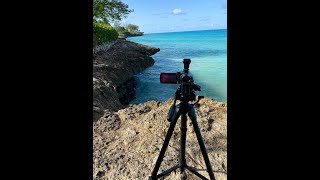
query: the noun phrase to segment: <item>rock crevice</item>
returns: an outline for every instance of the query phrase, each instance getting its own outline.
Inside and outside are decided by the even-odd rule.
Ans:
[[[154,166],[163,144],[166,133],[170,124],[166,119],[167,114],[174,99],[169,99],[167,102],[161,102],[151,101],[141,104],[134,105],[130,104],[127,108],[121,109],[116,112],[109,113],[98,120],[94,122],[94,152],[93,156],[94,160],[94,178],[103,180],[112,179],[148,179]],[[195,108],[199,127],[202,135],[215,176],[217,180],[227,180],[227,104],[210,99],[205,98],[199,101],[199,106]],[[206,167],[191,121],[188,119],[187,124],[188,126],[187,131],[186,154],[187,164],[198,169],[205,169]],[[159,171],[159,173],[175,165],[179,162],[180,137],[180,128],[181,122],[179,118]],[[178,170],[163,179],[177,180],[180,179]],[[193,174],[188,173],[188,179],[198,179]],[[199,172],[209,179],[208,175],[204,170]],[[104,165],[108,162],[108,166]]]
[[[134,98],[134,88],[135,84],[132,80],[133,75],[154,64],[154,60],[151,56],[160,51],[160,49],[124,40],[118,40],[106,51],[102,51],[94,54],[93,61],[93,105],[94,103],[93,112],[93,119],[94,121],[101,117],[106,109],[108,110],[115,111],[125,107],[130,100]]]
[[[149,101],[145,103],[136,105],[128,104],[130,98],[134,98],[134,90],[135,83],[132,79],[133,75],[154,64],[154,60],[150,56],[159,51],[159,49],[123,40],[118,40],[115,44],[106,51],[95,54],[93,60],[93,173],[94,180],[123,179],[143,179],[147,180],[154,166],[160,151],[170,123],[166,120],[169,109],[173,101],[172,97],[165,102]],[[220,102],[207,98],[203,98],[195,108],[197,119],[214,173],[217,180],[227,180],[227,103]],[[205,166],[196,136],[194,132],[192,123],[188,119],[187,124],[186,160],[188,165],[200,169],[205,169]],[[178,120],[176,126],[160,168],[159,173],[177,164],[179,160],[180,136],[180,120]],[[164,179],[176,180],[180,179],[180,174],[178,170],[163,178]],[[187,171],[188,175],[188,179],[197,179],[197,177]],[[199,172],[209,179],[207,172],[203,171]]]

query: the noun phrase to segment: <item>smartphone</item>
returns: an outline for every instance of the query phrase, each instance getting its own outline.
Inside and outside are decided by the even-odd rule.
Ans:
[[[176,84],[177,84],[177,73],[161,73],[160,76],[160,83]]]

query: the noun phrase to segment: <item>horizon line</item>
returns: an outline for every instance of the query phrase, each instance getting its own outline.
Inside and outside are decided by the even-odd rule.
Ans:
[[[209,29],[197,30],[193,30],[179,31],[175,31],[161,32],[148,33],[144,33],[145,35],[148,34],[154,34],[169,33],[184,32],[200,31],[204,31],[215,30],[227,30],[227,28],[222,28],[220,29]]]

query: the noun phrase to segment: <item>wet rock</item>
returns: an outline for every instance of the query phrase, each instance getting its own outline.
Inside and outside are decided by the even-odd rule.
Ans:
[[[120,103],[124,105],[128,105],[131,100],[135,99],[136,89],[135,89],[137,84],[135,79],[133,78],[131,78],[117,88],[117,91],[119,95],[119,99]]]
[[[98,52],[93,58],[93,102],[94,106],[93,111],[93,120],[95,121],[99,119],[103,114],[100,109],[108,109],[112,111],[116,111],[126,106],[129,102],[131,100],[135,98],[135,88],[136,84],[132,77],[137,73],[154,64],[154,60],[150,56],[160,51],[160,49],[131,42],[122,40],[117,40],[115,44],[106,51]]]

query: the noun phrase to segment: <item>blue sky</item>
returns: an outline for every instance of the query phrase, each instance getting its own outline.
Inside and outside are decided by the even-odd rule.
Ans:
[[[123,19],[121,23],[125,24],[130,23],[138,25],[140,30],[145,33],[175,32],[182,31],[204,30],[211,29],[227,29],[227,0],[120,0],[125,3],[128,4],[130,9],[134,9],[134,12],[130,13],[126,19]]]

